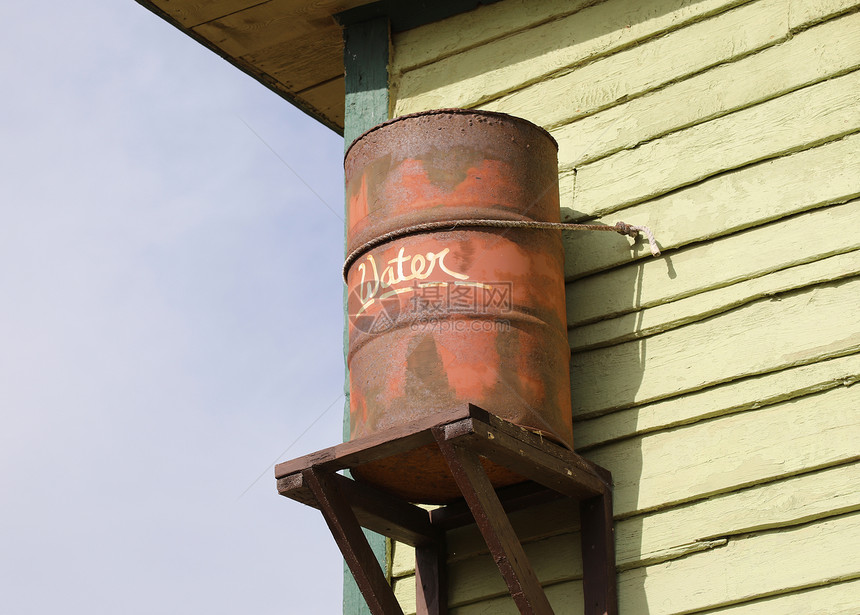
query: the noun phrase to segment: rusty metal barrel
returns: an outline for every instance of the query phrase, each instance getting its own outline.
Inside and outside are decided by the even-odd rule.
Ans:
[[[350,439],[357,439],[470,403],[573,448],[561,231],[514,227],[458,227],[457,221],[474,220],[558,222],[560,218],[556,142],[546,131],[522,119],[498,113],[449,109],[402,116],[371,129],[353,143],[345,158],[347,209],[347,253],[354,255],[347,270],[350,395]],[[361,466],[353,474],[415,502],[443,503],[460,496],[440,454],[430,446],[407,454]],[[491,480],[498,487],[523,480],[504,468],[485,464]]]

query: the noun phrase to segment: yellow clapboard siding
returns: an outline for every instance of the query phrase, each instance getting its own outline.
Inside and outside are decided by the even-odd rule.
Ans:
[[[573,352],[613,345],[647,337],[711,317],[765,297],[771,297],[808,286],[858,275],[860,271],[860,249],[801,265],[793,266],[767,275],[750,279],[636,312],[578,327],[568,332],[570,346]],[[754,253],[739,258],[755,258]]]
[[[860,576],[860,567],[856,558],[837,556],[857,553],[860,548],[860,514],[852,513],[790,529],[775,530],[724,541],[721,546],[676,560],[622,572],[618,575],[620,612],[670,615],[704,610],[720,605],[752,600],[792,588],[803,588]],[[504,585],[492,562],[487,560],[482,568],[469,570],[468,593],[461,590],[453,578],[449,604],[458,605],[505,594]],[[559,613],[581,612],[580,582],[550,584],[546,593]],[[480,602],[480,611],[465,607],[451,611],[458,613],[505,613],[510,598]],[[404,578],[394,585],[400,602],[411,607],[407,612],[414,613],[414,579]],[[558,562],[559,572],[567,564],[566,574],[581,575],[576,561]],[[559,555],[574,556],[575,550],[562,549]],[[452,575],[459,573],[452,566]]]
[[[851,580],[832,585],[802,590],[796,593],[776,596],[721,608],[715,610],[699,611],[704,615],[857,615],[858,609],[857,595],[860,591],[860,580]],[[581,615],[583,611],[581,585],[578,581],[548,587],[547,592],[551,603],[559,606],[559,612],[565,615]],[[491,601],[456,608],[450,611],[451,615],[520,615],[511,599],[496,599]],[[414,613],[414,609],[407,613]]]
[[[852,384],[860,380],[860,354],[854,354],[731,382],[667,400],[627,409],[574,423],[574,437],[578,451],[632,436],[691,423],[713,417],[761,407],[839,386]]]
[[[562,214],[572,221],[604,216],[653,227],[668,258],[644,261],[648,248],[612,233],[564,233],[571,314],[572,374],[576,443],[586,455],[614,472],[616,483],[616,533],[622,613],[857,614],[858,582],[842,581],[860,575],[853,553],[860,550],[859,476],[860,388],[850,385],[860,379],[860,284],[856,236],[860,170],[860,13],[849,13],[860,0],[762,0],[694,6],[666,0],[638,4],[612,0],[584,9],[571,1],[569,18],[561,4],[507,1],[394,37],[392,100],[394,114],[448,106],[477,106],[522,115],[552,129],[560,142]],[[576,506],[554,503],[512,516],[558,613],[582,613]],[[449,532],[452,614],[517,613],[474,527]],[[414,611],[414,553],[398,544],[393,553],[396,595]],[[627,15],[649,11],[656,23],[621,24]]]
[[[506,594],[506,586],[490,556],[485,556],[450,565],[448,571],[448,586],[449,606],[455,606]],[[581,566],[578,549],[566,535],[564,540],[554,540],[525,544],[525,551],[538,577],[542,582],[550,583],[552,578],[565,580],[575,573],[581,576]],[[408,605],[410,614],[415,612],[415,596],[414,577],[405,577],[395,581],[394,588],[399,602],[404,605]],[[487,610],[489,614],[495,610]]]
[[[860,135],[854,135],[834,142],[711,178],[703,182],[619,212],[604,221],[611,224],[620,219],[632,224],[649,226],[655,233],[662,248],[668,250],[694,242],[717,237],[780,217],[811,209],[823,204],[842,202],[860,195]],[[564,233],[565,251],[565,277],[571,279],[641,258],[652,259],[646,243],[640,242],[632,248],[629,238],[613,233],[572,231]],[[828,181],[809,181],[810,175],[826,177]]]
[[[396,580],[402,577],[408,577],[413,575],[415,567],[415,549],[409,545],[400,542],[392,541],[391,564],[391,578]]]
[[[860,591],[860,578],[828,585],[801,590],[796,593],[781,595],[745,603],[728,606],[704,612],[701,615],[801,615],[857,615]]]
[[[671,29],[675,29],[738,4],[738,0],[655,0],[644,3],[630,3],[625,0],[609,0],[564,18],[531,28],[448,57],[428,65],[394,76],[391,88],[394,101],[394,116],[441,107],[470,107],[489,100],[512,89],[535,82],[567,67],[613,52]]]
[[[545,588],[548,598],[556,613],[567,615],[583,615],[583,594],[580,580],[553,585]],[[520,611],[516,607],[512,599],[508,597],[502,597],[454,608],[449,611],[449,615],[520,615]],[[409,615],[415,612],[413,608]]]
[[[576,531],[579,526],[579,516],[578,503],[570,500],[564,500],[544,504],[525,510],[516,511],[508,516],[517,534],[523,543],[534,542]],[[449,564],[455,564],[487,553],[488,549],[475,525],[450,530],[447,534]],[[414,550],[409,546],[398,544],[392,562],[392,576],[398,577],[414,573]]]
[[[860,509],[860,491],[854,487],[860,479],[860,464],[853,463],[760,485],[674,508],[618,521],[616,525],[616,556],[619,569],[628,569],[679,557],[718,546],[725,537],[808,522],[812,520]],[[558,534],[568,534],[546,541],[552,548],[573,555],[561,559],[567,562],[568,568],[555,573],[556,577],[540,576],[546,582],[578,577],[581,573],[579,550],[579,519],[575,503],[558,502],[542,506],[537,511],[521,511],[512,516],[512,522],[518,523],[517,534],[524,543],[544,540],[543,530],[549,526]],[[449,548],[457,553],[456,557],[449,557],[449,563],[487,554],[487,548],[476,528],[472,526],[448,533]],[[393,573],[397,578],[414,572],[414,550],[399,544],[394,555]],[[471,571],[488,566],[487,558],[478,558],[475,563],[456,569],[458,574],[467,579]]]
[[[612,472],[615,485],[614,513],[621,517],[730,491],[744,486],[850,461],[860,456],[857,444],[860,439],[860,386],[834,388],[824,392],[768,406],[758,410],[738,413],[661,432],[646,434],[586,451],[585,456]]]
[[[480,108],[508,113],[534,121],[548,128],[552,128],[629,98],[633,98],[662,85],[778,42],[789,34],[786,0],[759,0],[586,65],[554,78],[544,80],[485,104]],[[565,149],[560,150],[560,159],[568,166],[574,166],[582,150],[603,137],[596,133],[568,148],[570,141],[565,141]],[[683,107],[683,101],[675,99],[671,108]],[[707,38],[708,45],[700,44]]]
[[[408,70],[483,44],[498,38],[536,26],[550,20],[570,15],[589,5],[597,4],[600,0],[543,0],[539,2],[500,2],[479,7],[474,10],[456,15],[444,20],[393,34],[392,43],[394,52],[389,69],[391,74],[399,74]]]
[[[557,613],[565,615],[582,615],[582,605],[583,599],[580,581],[574,581],[544,587],[549,600]],[[486,599],[471,604],[449,608],[448,615],[520,615],[520,612],[510,597],[495,597]],[[414,579],[410,578],[405,578],[395,581],[395,594],[403,609],[405,615],[416,615]]]
[[[860,476],[860,465],[853,464],[759,487],[641,518],[629,519],[616,523],[616,544],[617,562],[620,570],[629,570],[724,546],[729,537],[802,523],[857,510],[860,506],[860,493],[853,487]],[[543,583],[553,583],[582,577],[579,532],[525,545],[526,553],[534,564],[536,573]],[[489,595],[504,594],[505,586],[488,554],[450,565],[450,597],[453,603],[465,603]]]
[[[712,318],[640,340],[594,350],[573,353],[571,361],[572,403],[575,417],[584,418],[693,391],[741,377],[774,371],[827,358],[850,354],[860,350],[860,332],[856,327],[856,314],[860,313],[860,277],[810,288],[768,300],[760,300]]]
[[[860,576],[860,559],[851,556],[860,552],[860,514],[852,514],[792,530],[770,532],[744,539],[732,540],[724,547],[681,560],[630,571],[619,576],[619,607],[622,612],[647,612],[651,615],[669,615],[684,613],[781,592],[788,588],[800,588]]]
[[[703,615],[857,615],[858,604],[857,595],[860,590],[860,580],[855,579],[826,586],[801,590],[796,593],[780,595],[741,604],[731,605],[714,610],[698,611]],[[558,606],[558,612],[567,615],[579,615],[583,614],[581,585],[578,581],[551,586],[546,590],[551,603]],[[451,615],[519,615],[519,612],[511,599],[494,599],[489,601],[456,608],[450,611]],[[648,612],[644,608],[633,614]],[[413,608],[408,614],[415,613]]]
[[[490,596],[497,596],[506,593],[506,586],[490,555],[484,555],[448,565],[449,604],[457,605],[475,601]],[[524,550],[538,578],[544,583],[550,583],[582,577],[579,538],[579,534],[567,534],[559,537],[524,544]]]
[[[714,174],[802,148],[856,131],[860,128],[860,70],[848,74],[666,136],[586,165],[578,169],[574,189],[573,208],[586,215],[602,215],[696,182]]]
[[[570,500],[563,500],[543,504],[524,510],[515,511],[508,516],[517,534],[523,542],[530,542],[574,531],[579,527],[579,510],[578,503]],[[447,532],[448,552],[448,562],[457,562],[487,552],[487,548],[475,525],[455,529]],[[392,560],[392,576],[397,577],[411,574],[414,570],[414,551],[410,546],[397,543]]]
[[[856,462],[714,497],[695,503],[616,522],[616,546],[617,562],[620,569],[629,569],[671,559],[707,549],[710,545],[727,537],[799,524],[860,509],[860,490],[855,489],[860,476],[860,465]]]
[[[790,23],[793,30],[805,27],[833,16],[860,6],[859,0],[790,0],[789,11],[790,19]]]
[[[496,40],[516,34],[530,39],[523,31],[545,23],[577,12],[591,4],[596,4],[595,0],[554,0],[537,3],[503,2],[487,6],[428,25],[394,34],[392,38],[394,52],[390,70],[392,75],[397,75],[463,51],[472,50],[493,41],[500,46],[505,44]],[[789,17],[792,30],[808,26],[856,6],[856,0],[790,0],[790,5],[783,13]],[[815,61],[814,56],[808,56],[805,61],[793,65],[801,72],[807,71],[806,62]],[[502,90],[515,89],[516,75]],[[714,7],[705,7],[704,14],[709,15],[715,12]],[[724,2],[725,7],[716,7],[721,10],[739,2]],[[417,106],[409,111],[397,109],[397,114],[418,110]],[[619,7],[613,6],[608,11],[619,12]],[[465,64],[471,60],[467,57],[458,63]],[[631,22],[635,22],[637,15],[630,16]],[[599,21],[599,17],[591,17],[595,21]],[[827,39],[832,43],[839,39]],[[602,48],[598,53],[606,53]]]
[[[754,278],[782,269],[860,248],[860,234],[844,233],[845,228],[860,227],[860,200],[820,209],[741,232],[719,240],[697,244],[680,251],[670,253],[663,259],[649,259],[569,283],[566,288],[568,326],[574,326],[643,309]],[[714,266],[722,263],[732,263],[731,267]]]
[[[566,533],[578,528],[579,510],[578,503],[570,500],[547,503],[511,513],[509,518],[517,534],[524,541],[530,542]],[[487,551],[486,545],[474,525],[453,529],[447,532],[448,562],[457,562]],[[392,577],[398,577],[410,574],[414,571],[414,548],[397,542],[392,558]]]
[[[568,166],[580,165],[672,132],[766,100],[860,66],[860,14],[854,14],[808,30],[787,41],[740,60],[723,65],[641,97],[565,125],[551,131],[559,144],[559,158]],[[609,89],[615,95],[622,93],[614,80],[605,86],[606,76],[601,75],[599,80],[592,84],[584,81],[577,91],[565,91],[563,95],[593,98],[595,89]],[[532,114],[545,126],[553,120],[553,111]],[[583,67],[582,71],[610,62],[622,54]],[[690,31],[692,27],[649,44],[653,45]],[[759,29],[759,23],[747,23],[746,28],[753,30]],[[620,74],[621,78],[631,79],[629,68]],[[715,22],[741,10],[737,9],[726,15],[709,21]],[[690,50],[678,48],[675,53],[690,54]],[[551,82],[544,82],[525,91],[530,91]],[[625,53],[629,54],[648,46],[644,45]],[[650,79],[653,69],[645,73]],[[568,77],[553,80],[560,82]]]

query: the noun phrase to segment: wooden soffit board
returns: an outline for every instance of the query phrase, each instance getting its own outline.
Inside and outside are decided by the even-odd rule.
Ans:
[[[490,3],[497,0],[381,0],[370,3],[366,0],[136,0],[142,5],[222,57],[339,134],[343,134],[345,89],[342,26],[380,17],[389,18],[392,32],[406,30]]]
[[[344,122],[344,81],[342,28],[332,15],[366,4],[366,0],[136,0],[141,4],[327,126],[342,134]]]

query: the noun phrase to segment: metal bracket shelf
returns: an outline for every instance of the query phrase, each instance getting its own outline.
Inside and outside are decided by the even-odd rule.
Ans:
[[[612,518],[611,473],[572,452],[472,405],[322,450],[275,466],[279,494],[320,510],[373,615],[404,615],[360,527],[366,528],[415,547],[417,615],[444,615],[447,611],[445,531],[476,522],[521,614],[550,615],[554,613],[506,513],[558,498],[572,498],[580,502],[585,615],[617,615],[614,532]],[[337,472],[435,443],[446,461],[464,498],[430,512],[371,485],[349,479]],[[479,456],[522,475],[528,482],[495,490],[481,464]]]

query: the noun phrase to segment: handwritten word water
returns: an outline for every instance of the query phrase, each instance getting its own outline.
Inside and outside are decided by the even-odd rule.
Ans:
[[[365,260],[358,264],[358,269],[360,276],[358,294],[361,305],[360,313],[377,298],[382,298],[398,292],[397,290],[386,292],[387,289],[402,282],[427,279],[437,268],[457,280],[468,280],[469,276],[452,270],[447,267],[444,260],[450,249],[446,248],[437,253],[428,252],[424,255],[416,254],[411,256],[405,253],[405,248],[401,247],[396,257],[388,260],[380,276],[376,261],[371,253],[365,256]],[[405,288],[402,292],[408,292],[412,288]]]

